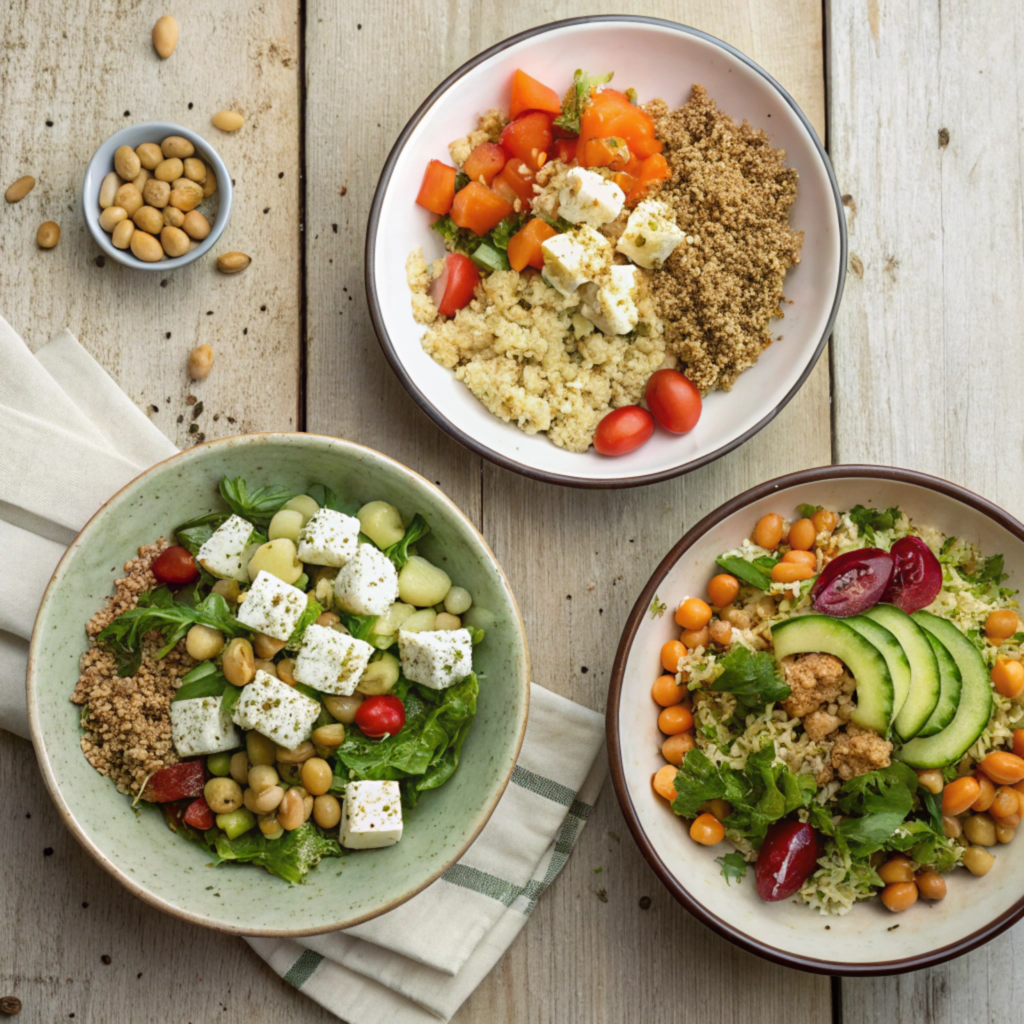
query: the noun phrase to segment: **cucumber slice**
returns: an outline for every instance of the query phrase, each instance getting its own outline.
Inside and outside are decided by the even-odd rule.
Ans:
[[[921,738],[933,735],[948,725],[955,715],[959,702],[962,686],[961,674],[954,660],[944,646],[930,633],[926,633],[935,654],[938,663],[941,685],[940,699],[934,711],[918,734]]]
[[[896,718],[910,691],[911,681],[911,667],[907,656],[897,637],[885,627],[874,621],[862,616],[853,616],[843,620],[871,643],[882,655],[885,660],[891,676],[894,690],[892,723]]]
[[[889,630],[898,640],[906,653],[911,669],[910,690],[894,721],[894,729],[900,740],[907,741],[919,733],[935,710],[941,695],[941,681],[939,667],[927,633],[905,612],[891,604],[879,604],[864,612],[864,616]]]
[[[883,734],[887,733],[892,716],[894,697],[894,685],[885,658],[874,645],[844,620],[817,614],[808,614],[795,617],[773,626],[771,631],[777,662],[790,655],[813,653],[828,653],[842,660],[857,682],[857,708],[852,717],[854,724]]]
[[[919,611],[913,614],[913,619],[940,642],[953,659],[962,677],[962,684],[959,702],[954,717],[948,725],[935,735],[912,739],[896,752],[896,757],[913,768],[925,769],[943,767],[957,762],[978,738],[988,723],[992,709],[992,693],[988,670],[980,653],[961,631],[951,623],[930,613]]]

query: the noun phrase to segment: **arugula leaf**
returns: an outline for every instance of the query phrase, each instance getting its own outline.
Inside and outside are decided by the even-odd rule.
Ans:
[[[746,875],[748,865],[739,851],[734,851],[715,859],[721,866],[721,873],[730,886],[732,879],[736,879],[739,884]]]
[[[326,508],[334,511],[343,512],[345,511],[337,495],[332,489],[321,483],[314,483],[307,488],[305,493],[315,501],[322,508]]]
[[[233,512],[254,525],[265,527],[284,504],[297,494],[294,490],[278,485],[272,485],[261,487],[250,493],[244,479],[240,477],[232,478],[224,477],[220,482],[219,488],[221,495]]]
[[[181,684],[172,698],[172,702],[211,696],[222,696],[228,684],[226,679],[213,661],[203,661],[181,677]]]
[[[602,75],[591,75],[578,69],[574,73],[572,90],[563,101],[562,114],[555,118],[554,125],[578,135],[580,131],[580,121],[583,111],[590,100],[592,90],[596,87],[610,82],[614,76],[612,72]]]
[[[389,558],[397,569],[401,570],[408,561],[410,554],[409,547],[424,537],[430,532],[430,526],[420,514],[417,512],[402,539],[384,550],[385,555]]]
[[[716,560],[718,565],[744,582],[760,590],[768,591],[772,582],[769,574],[765,573],[760,567],[737,556],[720,555]]]
[[[287,648],[296,648],[300,646],[303,635],[309,625],[313,624],[325,610],[313,597],[307,598],[307,604],[286,644]]]
[[[745,647],[738,645],[717,663],[723,668],[723,672],[711,685],[712,691],[732,693],[741,704],[752,709],[759,709],[789,697],[791,690],[780,678],[774,657],[766,652],[752,652]]]
[[[254,829],[232,840],[222,833],[215,837],[212,844],[219,864],[229,861],[258,864],[292,884],[304,884],[308,871],[324,857],[340,857],[343,851],[336,841],[323,835],[311,821],[307,821],[280,839],[269,841]]]
[[[175,538],[178,544],[186,548],[193,556],[197,555],[200,548],[229,517],[225,512],[214,512],[189,521],[176,528],[174,532]]]
[[[859,532],[869,544],[874,544],[876,541],[875,530],[891,530],[901,514],[899,507],[890,507],[883,512],[857,504],[848,513],[851,522],[858,527]]]
[[[822,510],[822,506],[803,503],[797,506],[797,510],[801,518],[812,518],[814,514]]]

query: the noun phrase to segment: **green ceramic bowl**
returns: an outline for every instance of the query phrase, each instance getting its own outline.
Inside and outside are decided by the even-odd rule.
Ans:
[[[301,434],[264,434],[234,437],[201,445],[155,466],[120,491],[95,514],[64,555],[43,598],[31,644],[27,689],[31,732],[46,785],[65,823],[90,854],[137,896],[177,916],[222,931],[261,936],[300,936],[348,927],[394,908],[432,882],[463,855],[490,817],[511,775],[526,727],[529,691],[528,656],[520,613],[500,566],[474,526],[438,488],[407,468],[375,451],[339,439]],[[87,763],[80,749],[79,709],[68,700],[77,680],[79,657],[87,646],[83,625],[102,603],[138,546],[169,534],[177,523],[221,507],[217,482],[226,475],[302,488],[317,480],[359,503],[379,498],[393,503],[408,517],[418,510],[429,520],[433,531],[421,544],[421,551],[473,594],[475,605],[495,617],[474,657],[482,681],[477,714],[453,778],[406,815],[404,840],[392,847],[325,860],[310,873],[304,885],[294,886],[251,866],[210,867],[205,851],[170,834],[159,812],[146,806],[134,812],[128,799]]]

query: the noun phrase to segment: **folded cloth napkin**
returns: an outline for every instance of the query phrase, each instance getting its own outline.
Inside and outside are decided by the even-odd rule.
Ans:
[[[460,862],[412,900],[371,922],[343,931],[297,941],[257,938],[246,940],[279,975],[350,1024],[409,1024],[449,1019],[510,946],[543,892],[564,866],[607,774],[601,716],[534,684],[526,736],[512,779],[488,824]],[[28,646],[35,610],[64,548],[104,500],[152,464],[175,453],[175,448],[65,329],[33,355],[10,326],[0,319],[0,541],[8,557],[0,566],[0,592],[24,598],[0,603],[0,728],[28,736],[24,685]]]

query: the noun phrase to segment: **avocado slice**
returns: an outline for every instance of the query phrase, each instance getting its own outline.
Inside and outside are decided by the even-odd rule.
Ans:
[[[897,637],[888,629],[876,622],[863,616],[853,616],[843,620],[869,641],[882,655],[886,662],[893,683],[894,693],[891,723],[895,721],[910,691],[911,679],[911,667],[907,656]]]
[[[933,735],[949,724],[956,712],[962,688],[962,677],[956,663],[943,645],[930,633],[926,633],[938,663],[941,686],[940,699],[934,711],[918,734],[921,738]]]
[[[889,630],[898,640],[906,653],[911,669],[910,688],[893,724],[896,735],[903,741],[907,741],[920,733],[938,705],[942,688],[939,666],[927,633],[905,612],[891,604],[878,604],[862,614],[868,618]]]
[[[886,735],[891,721],[894,699],[894,684],[885,659],[876,647],[845,620],[817,614],[805,614],[772,626],[771,633],[778,664],[787,656],[810,653],[829,653],[844,662],[857,683],[857,708],[852,717],[854,724]]]
[[[924,769],[945,767],[958,761],[977,739],[988,723],[992,709],[992,693],[988,670],[980,653],[961,631],[948,621],[925,611],[913,612],[913,620],[937,639],[951,656],[959,671],[962,679],[961,691],[955,715],[945,728],[931,736],[914,738],[899,749],[894,756],[913,768]]]

